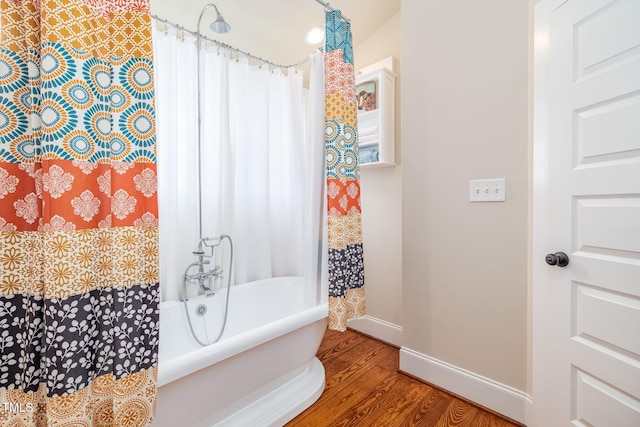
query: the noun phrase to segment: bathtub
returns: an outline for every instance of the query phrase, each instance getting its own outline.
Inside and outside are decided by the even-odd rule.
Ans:
[[[180,300],[160,303],[160,329],[159,372],[156,417],[152,427],[225,426],[282,426],[316,401],[322,393],[325,383],[324,368],[315,355],[327,326],[327,305],[305,306],[303,277],[287,277],[269,279],[233,286],[229,298],[229,312],[224,333],[217,343],[202,348],[193,338],[188,326],[183,304]],[[214,339],[223,318],[226,290],[221,290],[211,297],[190,298],[188,303],[191,314],[200,306],[200,314],[206,306],[206,315],[191,315],[193,327],[202,339],[207,331]]]

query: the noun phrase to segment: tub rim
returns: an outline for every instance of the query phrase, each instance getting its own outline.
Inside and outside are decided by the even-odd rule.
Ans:
[[[328,317],[328,303],[323,303],[315,306],[305,308],[301,311],[220,341],[184,354],[167,361],[158,362],[158,387],[167,384],[219,362],[265,343],[293,331]],[[183,304],[182,301],[165,301],[161,304]]]

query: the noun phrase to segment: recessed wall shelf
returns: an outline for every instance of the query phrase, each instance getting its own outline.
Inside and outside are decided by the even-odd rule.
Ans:
[[[358,102],[358,126],[359,148],[360,167],[391,166],[395,165],[395,84],[396,74],[392,71],[393,65],[393,58],[387,58],[358,72],[356,76],[356,95]]]

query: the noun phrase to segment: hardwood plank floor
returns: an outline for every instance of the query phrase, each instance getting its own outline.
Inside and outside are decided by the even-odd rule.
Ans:
[[[287,427],[381,426],[387,427],[404,426],[445,427],[449,426],[470,427],[516,427],[520,426],[438,389],[398,372],[399,356],[398,349],[350,330],[342,333],[327,330],[317,354],[325,368],[326,380],[325,391],[317,402],[289,423]]]

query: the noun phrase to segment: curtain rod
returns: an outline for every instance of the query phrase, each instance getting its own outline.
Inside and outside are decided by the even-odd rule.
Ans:
[[[152,14],[150,16],[155,20],[163,23],[179,30],[199,39],[213,43],[228,50],[235,51],[236,53],[274,67],[284,69],[299,66],[307,62],[311,59],[311,54],[302,60],[295,64],[289,65],[283,65],[277,64],[265,59],[239,49],[219,41],[194,32],[168,20]]]
[[[330,4],[321,0],[315,0],[315,1],[323,6],[324,6],[325,9],[331,11],[335,11],[336,9],[330,6]],[[342,15],[342,19],[345,21],[350,23],[350,21],[346,16]]]

